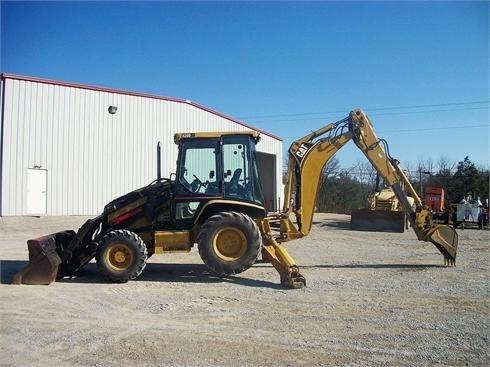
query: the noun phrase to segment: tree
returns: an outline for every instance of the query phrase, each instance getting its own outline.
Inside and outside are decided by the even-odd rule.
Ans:
[[[317,210],[321,212],[332,212],[349,214],[353,208],[366,207],[366,196],[365,194],[368,190],[368,184],[364,182],[367,181],[364,177],[366,173],[372,179],[375,175],[374,170],[365,170],[362,168],[341,169],[338,159],[333,157],[324,168],[320,179],[317,200],[316,202]],[[360,182],[359,176],[362,177]],[[370,192],[373,192],[371,187]]]
[[[340,172],[340,164],[337,158],[334,156],[329,160],[323,168],[321,176],[319,181],[319,185],[316,203],[317,210],[323,212],[328,211],[328,208],[331,207],[331,197],[333,192],[335,188],[332,184],[332,178]]]
[[[376,181],[377,173],[375,169],[372,164],[368,161],[364,160],[358,160],[355,165],[352,169],[355,173],[352,177],[359,182],[360,186],[360,194],[364,202],[367,200],[368,196],[374,193],[376,189]]]
[[[464,197],[470,195],[474,198],[480,197],[484,198],[488,198],[489,192],[489,182],[488,180],[489,174],[488,170],[481,169],[479,170],[467,155],[463,161],[458,162],[456,169],[456,171],[447,187],[447,193],[452,203],[453,202],[458,202]]]
[[[426,161],[419,161],[415,167],[408,162],[405,172],[416,191],[422,181],[423,187],[431,186],[444,188],[446,194],[446,203],[456,203],[469,194],[475,199],[479,197],[483,204],[489,196],[489,169],[478,168],[466,157],[456,164],[452,162],[446,157],[440,157],[436,164],[431,157]],[[348,169],[343,169],[336,157],[332,157],[323,168],[319,180],[318,194],[316,202],[316,211],[325,212],[350,213],[351,209],[363,208],[367,206],[367,196],[375,191],[376,171],[369,162],[358,161],[354,166]]]
[[[455,164],[449,161],[451,160],[445,156],[441,156],[438,161],[437,163],[437,167],[439,174],[449,176],[454,169],[455,168]]]
[[[450,162],[450,161],[447,157],[441,156],[437,162],[437,167],[436,165],[435,172],[430,177],[427,185],[437,187],[441,187],[447,189],[450,181],[451,181],[455,166],[455,163]]]

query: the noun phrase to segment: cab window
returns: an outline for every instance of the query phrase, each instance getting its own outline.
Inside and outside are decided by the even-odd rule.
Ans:
[[[223,165],[224,187],[224,196],[229,199],[235,199],[244,200],[258,204],[262,204],[263,202],[260,185],[258,179],[256,167],[254,146],[250,139],[242,136],[243,137],[223,137]]]
[[[218,194],[217,178],[218,156],[217,152],[219,144],[217,140],[200,140],[182,142],[180,160],[179,164],[180,170],[177,175],[177,179],[180,187],[180,194]]]

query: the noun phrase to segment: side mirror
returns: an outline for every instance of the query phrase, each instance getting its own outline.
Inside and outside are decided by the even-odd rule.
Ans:
[[[212,179],[213,179],[215,175],[215,171],[213,170],[211,170],[209,174],[209,178]]]

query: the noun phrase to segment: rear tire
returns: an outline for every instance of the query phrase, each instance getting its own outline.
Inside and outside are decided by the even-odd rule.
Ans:
[[[201,228],[197,238],[199,253],[203,261],[211,271],[221,276],[237,274],[246,270],[254,264],[258,257],[262,246],[261,235],[257,225],[250,217],[244,214],[236,212],[221,212],[212,216],[205,222]]]
[[[135,233],[127,230],[116,230],[108,233],[103,237],[97,249],[96,256],[96,261],[99,272],[114,282],[123,283],[136,278],[141,274],[145,267],[148,256],[146,246],[143,240]]]

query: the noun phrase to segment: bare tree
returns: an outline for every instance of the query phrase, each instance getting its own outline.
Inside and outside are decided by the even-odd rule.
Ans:
[[[323,177],[327,178],[333,176],[338,176],[340,172],[341,169],[339,160],[334,156],[324,165],[322,172],[322,179]]]
[[[377,172],[370,162],[364,160],[358,159],[355,164],[350,170],[350,172],[353,172],[352,177],[357,180],[360,184],[361,191],[361,195],[365,200],[371,194],[375,191],[376,181]]]
[[[415,179],[415,174],[416,170],[409,161],[402,167],[401,167],[407,177],[409,181],[413,183]]]
[[[417,167],[417,171],[420,172],[429,172],[434,173],[435,169],[436,169],[436,165],[433,158],[431,157],[429,157],[424,160],[424,161],[420,159],[418,160]]]
[[[329,180],[335,177],[339,176],[340,170],[340,164],[337,158],[334,156],[327,162],[323,168],[319,183],[317,198],[317,209],[323,212],[328,205],[330,199],[331,191],[328,184]]]
[[[440,156],[440,157],[437,162],[437,165],[438,173],[442,175],[449,176],[455,169],[456,165],[455,163],[450,161],[446,156]]]

